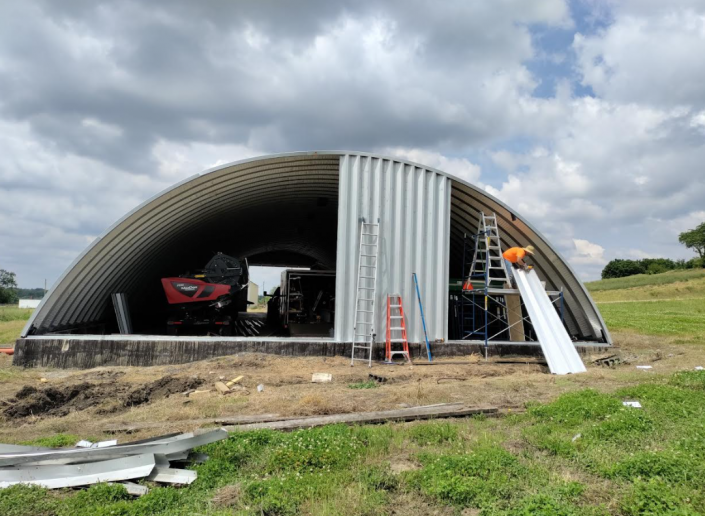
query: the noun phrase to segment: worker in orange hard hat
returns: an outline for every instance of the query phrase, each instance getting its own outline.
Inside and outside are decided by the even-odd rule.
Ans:
[[[503,254],[503,258],[506,260],[507,270],[511,280],[512,272],[512,268],[520,268],[524,270],[528,270],[528,266],[524,260],[527,254],[531,256],[534,254],[534,247],[530,245],[525,247],[514,247],[507,249]]]

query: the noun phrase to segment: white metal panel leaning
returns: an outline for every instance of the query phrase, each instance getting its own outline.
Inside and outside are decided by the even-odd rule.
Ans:
[[[556,312],[555,308],[549,299],[535,271],[531,270],[527,272],[519,269],[514,271],[515,278],[539,341],[551,372],[559,375],[585,372],[586,369],[571,340]]]

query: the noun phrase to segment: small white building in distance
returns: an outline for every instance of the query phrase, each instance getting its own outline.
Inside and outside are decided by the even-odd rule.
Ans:
[[[248,286],[247,299],[248,302],[256,305],[258,302],[259,293],[259,289],[258,285],[249,280]]]
[[[19,302],[19,308],[23,308],[34,309],[38,307],[41,301],[41,299],[20,299]]]

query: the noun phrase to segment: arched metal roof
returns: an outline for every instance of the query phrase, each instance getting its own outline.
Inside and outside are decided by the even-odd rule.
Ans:
[[[42,334],[88,326],[105,321],[111,312],[110,293],[123,292],[130,295],[131,309],[137,313],[162,300],[158,278],[181,273],[197,263],[205,263],[216,250],[240,257],[248,257],[251,265],[298,265],[326,269],[335,269],[338,207],[339,160],[341,156],[357,153],[340,151],[290,153],[249,159],[216,167],[178,183],[150,199],[126,215],[88,246],[63,274],[35,311],[21,335]],[[450,277],[460,276],[463,234],[476,232],[479,211],[496,211],[504,242],[509,245],[534,245],[537,251],[534,258],[535,268],[549,289],[564,288],[567,323],[572,333],[582,340],[594,340],[611,343],[606,327],[589,295],[568,264],[551,246],[545,238],[514,211],[486,192],[439,170],[394,158],[398,161],[436,171],[452,179]]]

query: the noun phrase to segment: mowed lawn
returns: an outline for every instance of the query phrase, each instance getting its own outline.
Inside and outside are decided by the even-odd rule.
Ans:
[[[702,342],[705,337],[705,270],[686,270],[653,275],[643,275],[592,282],[587,285],[602,314],[609,329],[617,331],[624,330],[643,334],[678,337],[681,342]]]
[[[705,298],[689,300],[673,300],[654,302],[625,302],[597,303],[608,327],[612,330],[628,330],[638,333],[654,335],[683,337],[682,341],[690,341],[702,343],[705,338]]]

